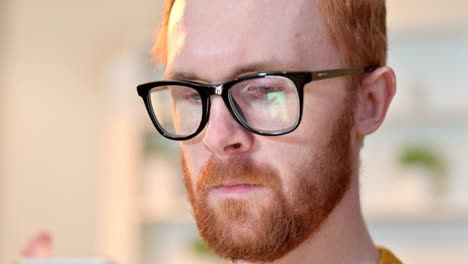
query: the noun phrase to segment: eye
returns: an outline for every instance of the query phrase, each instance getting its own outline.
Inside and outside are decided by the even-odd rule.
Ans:
[[[265,85],[253,85],[246,87],[246,88],[243,93],[243,96],[248,98],[253,99],[271,100],[271,95],[278,93],[283,93],[285,89],[281,86]]]
[[[173,86],[175,87],[171,87],[171,92],[173,99],[177,102],[181,102],[193,104],[197,104],[201,103],[202,99],[200,93],[194,89],[188,87],[180,86]]]
[[[270,76],[263,78],[256,78],[243,81],[236,84],[230,91],[230,95],[235,98],[236,102],[256,102],[271,103],[277,100],[280,96],[283,97],[296,94],[295,91],[296,91],[295,86],[289,79],[283,77],[277,76]]]
[[[264,94],[266,94],[278,91],[278,90],[282,90],[280,88],[272,86],[249,86],[247,89],[248,92],[256,92]]]
[[[192,101],[201,101],[201,97],[199,93],[195,92],[192,93],[187,96],[187,100],[188,99]]]

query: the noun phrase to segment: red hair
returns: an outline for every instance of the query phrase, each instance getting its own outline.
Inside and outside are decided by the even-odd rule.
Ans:
[[[331,40],[350,66],[382,66],[386,64],[387,56],[387,41],[386,18],[386,11],[385,0],[318,0],[320,8],[329,31]]]
[[[330,34],[330,38],[337,49],[342,55],[346,63],[350,66],[382,66],[386,64],[387,54],[386,6],[384,0],[318,0],[318,4],[324,18]],[[156,36],[156,42],[151,51],[153,59],[160,64],[163,65],[167,63],[167,38],[170,13],[175,0],[166,0],[164,6],[164,10],[162,22],[159,30]]]

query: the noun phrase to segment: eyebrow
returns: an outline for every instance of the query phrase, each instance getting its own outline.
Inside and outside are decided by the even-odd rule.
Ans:
[[[238,66],[229,77],[228,79],[235,79],[243,75],[251,73],[276,71],[293,70],[294,68],[289,65],[282,63],[262,61],[263,62],[256,62]],[[166,78],[170,80],[196,81],[204,83],[211,83],[211,82],[202,78],[194,72],[176,71],[166,75]]]

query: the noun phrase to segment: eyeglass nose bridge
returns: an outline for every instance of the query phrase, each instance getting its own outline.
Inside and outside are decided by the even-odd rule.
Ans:
[[[233,107],[234,107],[224,93],[227,90],[231,87],[231,85],[224,83],[220,83],[222,84],[218,84],[207,87],[208,89],[209,87],[208,93],[210,96],[215,95],[221,96],[223,100],[225,105],[230,113],[234,119],[238,123],[243,127],[252,132],[254,132],[243,119],[240,115],[239,111],[234,109]],[[209,119],[211,108],[211,102],[208,98],[207,115],[207,120]],[[235,101],[233,103],[236,105]]]
[[[221,84],[213,86],[214,90],[213,89],[213,94],[218,95],[222,96],[221,95],[223,94],[223,90],[224,90],[223,84]]]

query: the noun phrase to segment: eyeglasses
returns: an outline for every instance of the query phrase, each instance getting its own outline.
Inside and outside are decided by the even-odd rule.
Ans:
[[[198,135],[204,128],[209,120],[211,96],[216,95],[221,96],[229,111],[236,121],[247,130],[258,135],[269,136],[277,136],[286,134],[295,130],[300,123],[302,117],[303,101],[303,91],[305,84],[314,81],[374,71],[375,67],[360,67],[356,68],[339,69],[311,72],[271,72],[259,73],[243,76],[231,81],[213,85],[207,85],[195,82],[179,81],[159,81],[142,84],[137,87],[138,94],[142,97],[149,115],[154,125],[160,134],[168,139],[180,141],[190,139]]]

